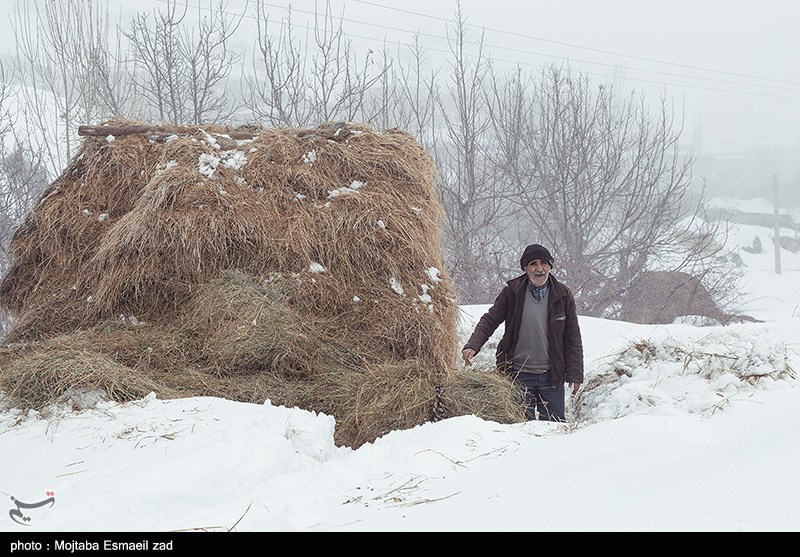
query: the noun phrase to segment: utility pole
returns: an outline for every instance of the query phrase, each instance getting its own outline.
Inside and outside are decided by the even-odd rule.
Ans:
[[[775,274],[781,274],[781,267],[780,252],[781,248],[780,241],[780,219],[779,206],[778,185],[777,174],[773,174],[773,181],[774,205],[774,248]]]

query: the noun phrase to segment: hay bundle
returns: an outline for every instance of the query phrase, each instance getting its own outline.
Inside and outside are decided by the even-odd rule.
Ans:
[[[363,367],[363,359],[335,337],[327,335],[325,331],[331,326],[303,316],[289,306],[285,295],[278,283],[261,281],[240,271],[226,271],[220,277],[201,287],[186,307],[183,322],[194,331],[193,336],[205,339],[198,355],[199,361],[215,369],[220,375],[233,375],[245,373],[263,373],[307,378],[319,373],[329,373],[335,370],[358,370]]]
[[[444,398],[444,403],[449,414],[455,416],[474,414],[484,419],[504,423],[514,423],[526,421],[524,406],[524,394],[520,387],[507,375],[494,371],[490,372],[484,371],[461,370],[449,375],[443,386]]]
[[[327,273],[304,272],[292,275],[272,275],[271,280],[281,283],[288,294],[289,303],[301,315],[318,317],[321,326],[329,325],[326,335],[338,339],[362,353],[373,363],[409,359],[417,359],[440,371],[453,367],[455,344],[451,336],[456,334],[437,320],[452,314],[447,301],[441,298],[425,297],[422,289],[411,290],[412,286],[382,273],[369,280],[352,281]],[[335,321],[322,319],[324,315],[337,317]]]
[[[218,182],[198,178],[198,171],[181,166],[176,166],[159,174],[146,186],[135,206],[109,229],[91,262],[91,269],[83,288],[92,295],[94,314],[99,318],[117,313],[133,314],[148,319],[178,310],[188,299],[194,287],[216,277],[227,268],[243,268],[256,272],[273,266],[264,262],[268,257],[266,226],[272,217],[249,189],[235,183],[226,184],[224,189]]]
[[[87,137],[79,154],[44,196],[12,241],[13,265],[0,286],[0,301],[13,312],[13,327],[5,342],[27,340],[27,350],[18,360],[48,353],[77,362],[74,353],[101,355],[109,368],[148,381],[148,388],[162,397],[208,394],[256,402],[264,400],[329,413],[338,419],[337,439],[355,446],[397,427],[410,427],[430,419],[436,392],[455,368],[457,308],[450,279],[445,273],[439,227],[442,211],[435,194],[433,161],[410,135],[398,130],[376,131],[362,125],[340,124],[311,129],[248,129],[242,133],[211,126],[173,133],[111,137]],[[10,388],[22,381],[9,354],[0,361],[0,373]]]
[[[426,368],[420,367],[418,363],[409,361],[397,364],[387,364],[365,371],[341,369],[319,375],[312,380],[301,380],[270,374],[254,374],[237,377],[237,382],[217,383],[219,390],[213,393],[217,396],[259,404],[268,399],[272,404],[290,407],[298,407],[336,416],[335,440],[336,445],[356,448],[367,442],[371,442],[393,430],[414,427],[430,420],[434,394],[433,378]]]
[[[405,429],[430,421],[435,402],[437,379],[427,368],[414,361],[408,360],[400,363],[377,366],[366,371],[340,369],[336,372],[319,375],[312,380],[301,380],[265,373],[239,376],[235,382],[218,382],[206,393],[244,402],[260,403],[268,399],[272,404],[290,407],[296,406],[336,416],[335,441],[337,445],[357,448],[394,430]],[[443,389],[447,416],[473,415],[500,423],[515,423],[525,421],[522,393],[508,378],[497,373],[452,372],[448,377]]]
[[[75,350],[47,350],[42,352],[36,351],[15,359],[3,366],[3,371],[0,375],[0,389],[11,399],[25,408],[41,409],[53,403],[62,402],[67,398],[99,391],[106,398],[118,401],[127,401],[139,399],[156,390],[175,396],[153,381],[116,362],[104,354]]]
[[[178,326],[167,324],[142,323],[130,324],[122,320],[101,323],[89,329],[81,329],[69,334],[60,335],[34,343],[25,343],[31,349],[59,351],[73,349],[106,354],[115,361],[141,374],[152,374],[152,379],[159,380],[160,374],[174,374],[176,370],[193,366],[200,342]]]
[[[128,211],[146,183],[154,163],[151,145],[129,138],[118,143],[103,141],[85,142],[80,151],[63,172],[44,193],[39,203],[16,232],[10,245],[14,263],[0,285],[0,300],[16,317],[27,312],[24,329],[41,329],[43,334],[70,329],[82,318],[85,302],[77,290],[77,283],[84,274],[102,236],[115,220]],[[59,319],[64,319],[64,325],[59,327]],[[60,318],[47,315],[57,313]]]
[[[413,360],[407,360],[402,362],[377,365],[362,373],[347,371],[336,373],[327,373],[309,385],[304,395],[304,406],[336,416],[335,441],[357,447],[367,442],[371,442],[395,429],[404,429],[430,421],[434,404],[436,376],[429,367]]]
[[[303,316],[323,320],[335,317],[343,330],[358,332],[354,341],[364,349],[398,359],[413,358],[427,363],[443,376],[451,366],[456,339],[456,307],[450,279],[444,274],[439,222],[442,212],[434,191],[434,168],[430,157],[409,134],[396,130],[378,132],[357,124],[309,130],[281,129],[261,130],[250,140],[233,141],[214,126],[158,142],[143,136],[129,136],[110,142],[105,138],[88,137],[74,167],[59,178],[57,195],[46,196],[32,214],[33,234],[20,234],[13,239],[14,264],[0,291],[1,299],[20,317],[28,299],[44,300],[39,309],[17,322],[15,338],[37,338],[94,324],[122,314],[156,322],[179,312],[199,287],[233,268],[263,278],[280,274],[295,286],[289,290],[290,305]],[[30,256],[56,234],[70,238],[69,244],[53,242],[53,265],[40,265],[43,255]],[[88,232],[79,216],[88,208],[101,207],[112,212]],[[57,298],[58,311],[46,311]]]

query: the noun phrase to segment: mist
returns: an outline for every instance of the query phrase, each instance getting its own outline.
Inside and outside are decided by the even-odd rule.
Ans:
[[[628,1],[551,3],[539,2],[408,2],[400,6],[362,0],[276,4],[255,0],[206,1],[150,0],[137,3],[73,0],[62,2],[3,2],[3,83],[0,125],[4,139],[6,228],[18,226],[34,200],[80,150],[79,126],[119,118],[179,125],[208,124],[310,127],[333,121],[363,122],[378,129],[398,127],[412,134],[437,162],[437,187],[446,212],[443,224],[449,268],[466,303],[484,303],[494,286],[518,271],[513,261],[521,245],[544,241],[560,254],[560,273],[574,283],[585,314],[613,318],[612,298],[648,269],[689,272],[711,285],[729,284],[735,259],[716,241],[725,220],[705,217],[714,197],[765,198],[787,213],[800,202],[800,167],[794,154],[800,144],[800,76],[791,56],[798,48],[794,28],[800,8],[789,2],[678,2],[661,7]],[[717,292],[719,301],[730,294],[730,285]],[[547,134],[569,139],[555,143]]]

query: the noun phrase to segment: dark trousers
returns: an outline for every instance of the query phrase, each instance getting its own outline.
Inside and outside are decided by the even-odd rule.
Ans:
[[[537,419],[541,420],[565,422],[565,389],[564,382],[553,388],[550,379],[550,372],[538,374],[526,373],[513,374],[515,381],[523,387],[525,392],[526,420],[533,420]]]

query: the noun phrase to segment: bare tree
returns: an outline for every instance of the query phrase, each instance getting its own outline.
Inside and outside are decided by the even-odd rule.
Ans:
[[[114,117],[121,118],[134,116],[142,110],[140,98],[136,93],[134,78],[135,69],[128,58],[127,47],[122,44],[122,33],[118,31],[113,44],[109,42],[99,42],[93,45],[83,60],[83,73],[89,77],[92,95],[86,95],[84,102],[93,104],[98,117],[94,120],[88,120],[84,123],[93,123],[106,118]]]
[[[374,87],[363,98],[360,120],[380,129],[386,129],[392,127],[404,127],[398,123],[407,111],[401,91],[401,80],[394,65],[394,61],[385,44],[377,54],[373,53],[374,63],[382,67]]]
[[[663,98],[658,111],[650,112],[644,99],[616,99],[610,87],[592,86],[587,78],[552,65],[541,73],[532,98],[526,99],[514,88],[498,92],[507,107],[516,111],[517,117],[510,117],[511,110],[501,110],[493,120],[504,165],[502,171],[509,184],[513,184],[513,200],[528,229],[528,238],[550,245],[558,256],[558,273],[574,287],[580,310],[587,315],[617,317],[621,297],[637,275],[650,270],[682,270],[709,275],[725,266],[717,225],[708,225],[702,217],[703,201],[694,202],[690,196],[692,158],[680,152],[678,141],[682,130]]]
[[[191,122],[216,122],[229,119],[238,107],[228,100],[234,96],[226,93],[228,89],[227,82],[234,64],[239,62],[240,56],[229,51],[228,41],[238,29],[245,14],[244,10],[237,20],[227,16],[226,4],[220,1],[210,16],[200,16],[199,11],[197,24],[195,29],[184,30],[181,49],[188,66],[188,70],[191,116]]]
[[[479,42],[477,54],[470,56],[466,50],[467,25],[459,2],[449,41],[451,52],[449,83],[445,95],[438,97],[438,105],[446,135],[434,150],[439,169],[439,188],[446,215],[445,231],[450,272],[457,285],[462,303],[486,303],[496,293],[499,276],[498,270],[507,257],[499,242],[502,235],[498,226],[502,220],[507,202],[502,190],[502,186],[487,154],[490,143],[490,97],[487,93],[489,66],[483,51],[483,38]]]
[[[396,127],[408,132],[416,137],[422,146],[432,151],[436,146],[438,134],[435,124],[437,119],[439,94],[437,76],[440,68],[429,68],[429,62],[419,41],[419,35],[415,35],[413,43],[409,45],[398,45],[397,57],[393,59],[385,45],[377,55],[376,61],[380,68],[380,80],[369,92],[365,105],[363,121],[384,129]]]
[[[256,16],[257,30],[256,49],[253,56],[253,74],[244,77],[245,91],[246,97],[244,103],[256,120],[280,127],[307,124],[309,111],[306,91],[308,87],[305,65],[305,52],[295,36],[290,11],[288,17],[281,23],[278,33],[270,33],[268,29],[270,22],[262,1],[258,0],[256,4]]]
[[[428,68],[429,63],[420,42],[419,35],[415,35],[414,41],[408,48],[407,62],[399,64],[399,71],[392,73],[392,78],[397,82],[392,102],[387,105],[393,124],[387,123],[387,127],[393,125],[402,128],[416,137],[423,147],[433,153],[437,150],[437,125],[438,102],[440,97],[438,79],[439,68]]]
[[[57,173],[74,154],[77,139],[76,132],[79,124],[96,121],[103,116],[107,104],[100,99],[103,89],[97,81],[102,72],[96,71],[98,63],[107,63],[108,15],[102,4],[94,0],[65,0],[54,2],[36,0],[16,4],[13,25],[16,42],[16,68],[18,76],[25,84],[18,93],[24,105],[22,126],[36,149],[42,151],[52,174]]]
[[[11,105],[11,98],[14,93],[11,76],[7,74],[5,66],[0,59],[0,148],[4,147],[4,140],[9,132],[13,129],[14,121]]]
[[[18,134],[15,129],[17,111],[11,109],[12,99],[18,92],[19,87],[13,87],[10,79],[7,75],[4,65],[0,61],[0,274],[5,272],[9,260],[8,243],[15,228],[35,204],[48,182],[48,176],[42,155],[27,144],[25,134]]]
[[[69,38],[75,42],[73,63],[77,80],[76,87],[76,101],[78,108],[74,121],[77,125],[94,123],[112,116],[122,116],[130,113],[135,100],[120,36],[115,32],[113,42],[110,38],[110,24],[107,5],[95,0],[75,0],[75,6],[72,17],[77,28],[74,35]],[[62,4],[62,10],[70,4]]]
[[[136,69],[134,80],[137,92],[146,99],[151,110],[159,120],[176,124],[201,123],[215,123],[228,119],[237,110],[230,100],[233,96],[228,90],[227,81],[238,56],[229,49],[229,41],[240,25],[244,12],[237,18],[228,14],[225,2],[220,1],[210,15],[203,15],[198,7],[198,21],[194,28],[184,24],[188,11],[188,1],[179,9],[177,0],[165,0],[166,8],[154,10],[152,14],[137,14],[124,34],[131,46],[131,53]]]
[[[16,121],[15,114],[19,111],[11,111],[12,98],[18,94],[6,72],[4,65],[0,61],[0,275],[4,275],[10,267],[11,257],[9,250],[9,243],[17,227],[34,205],[47,184],[48,175],[42,160],[41,153],[29,147],[25,141],[25,137],[16,136],[14,128]],[[0,333],[5,332],[9,323],[9,315],[0,311]]]
[[[48,174],[41,158],[37,153],[22,141],[16,141],[9,149],[4,146],[0,149],[0,274],[4,274],[8,269],[10,258],[8,247],[10,241],[16,228],[24,219],[36,203],[49,182]]]
[[[382,76],[381,70],[371,75],[370,68],[373,62],[371,49],[368,51],[360,66],[357,57],[353,54],[351,41],[344,35],[342,27],[342,15],[336,22],[331,11],[330,5],[327,1],[324,14],[315,13],[314,37],[316,49],[311,59],[311,88],[310,92],[313,97],[318,119],[322,121],[328,121],[336,119],[353,120],[362,112],[365,96],[370,89]]]
[[[14,92],[8,75],[1,60],[0,63],[0,271],[4,274],[9,267],[8,243],[13,232],[14,220],[11,214],[14,208],[14,204],[9,198],[11,194],[11,181],[8,177],[10,172],[5,163],[8,151],[8,145],[11,141],[14,121],[11,108],[11,97]]]
[[[315,12],[314,26],[309,31],[313,36],[313,41],[302,42],[296,37],[290,14],[279,23],[278,33],[269,31],[270,22],[263,0],[256,0],[257,39],[252,74],[245,76],[245,104],[256,120],[277,126],[311,126],[335,120],[352,121],[359,119],[368,120],[365,102],[370,91],[388,71],[389,63],[385,59],[379,64],[374,64],[374,52],[368,50],[361,63],[353,53],[351,42],[343,32],[342,17],[334,18],[328,1],[323,13]]]

